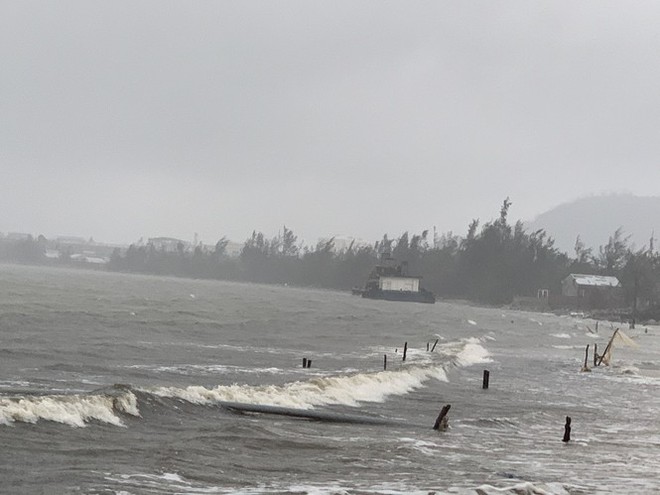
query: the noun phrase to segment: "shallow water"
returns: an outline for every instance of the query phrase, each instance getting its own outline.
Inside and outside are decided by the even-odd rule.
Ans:
[[[613,329],[601,322],[599,334],[590,333],[594,323],[576,318],[443,303],[432,305],[365,300],[341,292],[15,266],[0,266],[0,441],[0,493],[172,494],[177,493],[558,493],[656,493],[660,486],[660,429],[659,328],[640,327],[627,333],[640,345],[639,349],[615,348],[613,365],[580,374],[585,344],[597,343],[602,351]],[[386,425],[335,423],[260,414],[237,414],[220,406],[224,401],[263,404],[394,420]],[[438,433],[430,428],[443,404],[451,404],[449,431]],[[572,442],[562,443],[565,416],[572,416]],[[490,390],[481,390],[482,370],[490,369]],[[404,341],[409,345],[406,362],[401,361]],[[312,359],[312,368],[302,369],[302,358]],[[387,354],[389,368],[383,372],[383,355]],[[437,340],[435,352],[425,350]]]

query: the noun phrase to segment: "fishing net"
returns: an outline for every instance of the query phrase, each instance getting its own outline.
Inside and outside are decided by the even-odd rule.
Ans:
[[[602,359],[602,363],[609,367],[612,357],[612,352],[615,345],[621,345],[636,348],[640,346],[621,330],[617,330],[612,337],[606,351],[603,355]]]

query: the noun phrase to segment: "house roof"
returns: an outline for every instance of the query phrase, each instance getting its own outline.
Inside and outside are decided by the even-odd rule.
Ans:
[[[611,276],[590,275],[578,274],[570,274],[568,277],[573,279],[576,285],[584,286],[605,287],[619,287],[620,283],[617,277]]]

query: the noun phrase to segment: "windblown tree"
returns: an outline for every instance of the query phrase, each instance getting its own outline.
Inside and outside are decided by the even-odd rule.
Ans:
[[[630,306],[634,318],[640,307],[646,308],[653,305],[657,300],[657,291],[660,272],[660,258],[649,249],[643,248],[637,251],[628,250],[624,264],[619,273],[619,277],[624,289],[626,301]]]
[[[517,222],[513,230],[508,221],[508,215],[511,202],[507,197],[502,204],[499,218],[484,225],[477,234],[478,221],[473,221],[470,225],[467,236],[461,244],[458,254],[458,276],[464,297],[484,302],[498,304],[510,302],[515,295],[534,295],[538,288],[556,287],[561,275],[565,270],[567,258],[559,253],[554,246],[553,240],[542,230],[527,234],[521,222]]]
[[[460,238],[454,235],[450,232],[434,240],[434,244],[432,248],[424,249],[419,264],[415,269],[415,273],[423,275],[424,279],[423,284],[426,288],[432,291],[439,296],[444,297],[464,297],[460,289],[460,283],[458,267],[458,255],[460,242]]]
[[[269,242],[265,238],[262,232],[253,231],[251,237],[246,240],[241,251],[240,256],[242,271],[246,280],[254,282],[269,282],[268,263],[271,251]]]
[[[596,264],[605,275],[614,275],[624,266],[629,250],[628,242],[631,236],[623,237],[623,228],[619,227],[609,239],[607,244],[599,248],[599,256],[594,260]]]

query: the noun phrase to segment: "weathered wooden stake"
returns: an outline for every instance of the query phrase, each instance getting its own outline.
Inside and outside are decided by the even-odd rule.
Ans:
[[[427,353],[429,350],[429,348],[430,344],[431,343],[427,342],[426,347]]]
[[[568,442],[570,441],[571,427],[571,418],[568,416],[566,416],[565,431],[564,430],[563,442]]]
[[[588,367],[588,362],[589,350],[590,344],[587,344],[585,351],[585,356],[584,363],[583,367],[581,371],[590,371]]]
[[[403,359],[401,360],[405,361],[406,360],[407,352],[407,347],[408,345],[406,341],[404,344],[403,355]]]
[[[303,368],[307,368],[307,358],[303,358],[302,361],[302,366]]]
[[[483,373],[482,389],[488,389],[489,387],[489,372],[488,370],[484,370]]]
[[[307,368],[311,368],[312,361],[313,360],[309,359],[307,361]]]
[[[446,404],[441,410],[437,418],[433,427],[433,430],[441,430],[443,431],[447,429],[448,425],[448,419],[447,415],[452,405]]]
[[[431,353],[432,352],[435,350],[436,346],[438,343],[439,339],[436,339],[436,340],[431,349]]]
[[[607,345],[604,352],[603,353],[599,358],[598,365],[599,367],[602,363],[604,358],[608,353],[611,347],[613,342],[616,335],[619,331],[618,327],[614,332]]]
[[[383,365],[383,369],[386,370],[387,368],[387,354],[384,355]]]
[[[594,351],[593,362],[593,366],[596,367],[597,365],[597,360],[598,356],[597,351],[597,345],[598,344],[594,343]]]

